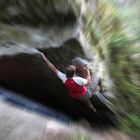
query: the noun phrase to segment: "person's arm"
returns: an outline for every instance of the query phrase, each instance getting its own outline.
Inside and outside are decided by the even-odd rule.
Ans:
[[[88,83],[87,85],[91,83],[91,77],[89,69],[90,68],[86,65],[83,67],[85,75],[85,79],[87,79]]]
[[[44,60],[48,66],[53,72],[57,74],[59,71],[47,58],[42,52],[41,54]]]

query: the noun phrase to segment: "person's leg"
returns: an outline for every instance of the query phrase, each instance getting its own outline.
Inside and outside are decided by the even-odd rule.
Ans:
[[[96,112],[96,110],[94,106],[92,104],[92,102],[91,102],[88,94],[84,94],[86,95],[82,96],[79,98],[78,99],[83,102],[90,108],[95,112]]]
[[[88,94],[90,98],[91,98],[96,91],[98,86],[100,82],[100,78],[97,74],[96,76],[92,78],[92,80],[91,84],[87,87],[88,91]]]
[[[90,98],[98,91],[101,93],[102,93],[107,90],[104,89],[103,83],[102,85],[102,81],[100,77],[97,77],[95,81],[97,82],[94,83],[93,81],[89,87],[87,87],[88,91],[88,94]]]

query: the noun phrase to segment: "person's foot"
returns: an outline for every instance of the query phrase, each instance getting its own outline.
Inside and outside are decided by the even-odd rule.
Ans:
[[[93,110],[94,112],[98,112],[97,111],[94,107]]]
[[[92,105],[91,108],[94,112],[98,112],[97,111]]]

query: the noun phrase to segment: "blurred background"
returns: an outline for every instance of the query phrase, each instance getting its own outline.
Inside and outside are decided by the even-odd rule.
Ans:
[[[122,140],[133,139],[139,139],[140,135],[140,48],[140,0],[45,0],[0,0],[0,86],[18,93],[18,96],[12,96],[4,90],[1,90],[0,128],[5,134],[0,133],[0,140],[15,140],[27,139],[43,140],[56,139],[70,139],[79,140],[102,139],[113,140],[118,139]],[[109,109],[113,107],[116,119],[115,128],[111,126],[111,128],[104,124],[105,130],[98,128],[98,124],[94,124],[98,117],[108,119],[113,121],[113,116],[108,117],[107,111],[99,105],[95,103],[99,109],[99,116],[93,117],[97,115],[92,113],[87,108],[83,107],[78,103],[69,99],[65,93],[66,92],[63,86],[53,73],[49,70],[40,56],[39,51],[43,52],[54,65],[64,72],[64,67],[70,63],[76,57],[82,58],[88,62],[93,75],[99,74],[103,83],[103,91],[102,95],[107,101],[102,101]],[[36,118],[36,114],[31,111],[37,108],[40,116],[45,114],[40,114],[40,106],[33,104],[28,104],[28,107],[24,101],[22,111],[17,109],[21,104],[17,103],[18,97],[23,95],[29,99],[37,101],[47,107],[53,108],[52,112],[60,112],[65,114],[54,113],[46,113],[50,117]],[[63,120],[69,124],[62,126],[56,125],[58,120]],[[7,96],[12,98],[12,105],[7,102]],[[52,115],[57,121],[54,119],[50,126],[46,128],[48,122],[52,121]],[[66,130],[66,137],[61,133]],[[12,107],[14,102],[16,102],[16,106]],[[35,121],[34,127],[28,127],[32,125]],[[29,137],[29,131],[33,131]],[[28,135],[22,135],[23,132]],[[28,132],[24,132],[28,128]],[[24,112],[28,108],[29,110]],[[92,117],[94,121],[92,122]]]

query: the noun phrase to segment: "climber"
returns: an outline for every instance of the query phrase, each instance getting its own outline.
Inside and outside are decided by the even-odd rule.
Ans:
[[[106,90],[102,88],[104,87],[103,86],[102,81],[100,75],[98,71],[94,72],[95,73],[91,72],[92,77],[90,78],[91,80],[90,85],[89,83],[87,87],[88,91],[88,95],[90,96],[90,99],[96,92],[97,91],[101,93],[102,93]],[[85,64],[86,65],[89,65],[87,61],[78,57],[74,57],[76,58],[72,59],[72,64],[76,66],[76,75],[82,77],[82,78],[86,78],[88,74],[87,73],[87,69],[84,69]]]
[[[63,73],[56,68],[47,58],[42,52],[41,54],[42,56],[49,68],[55,73],[56,73],[56,74],[61,81],[62,79],[62,81],[68,90],[69,96],[75,99],[77,99],[83,102],[90,108],[95,112],[96,112],[96,110],[94,106],[93,107],[91,100],[90,102],[90,97],[88,96],[88,92],[86,86],[90,84],[91,80],[89,69],[87,65],[84,66],[84,69],[86,69],[86,74],[87,72],[86,76],[87,74],[86,78],[82,78],[82,77],[75,76],[76,68],[74,65],[69,65],[65,68],[66,74]]]

